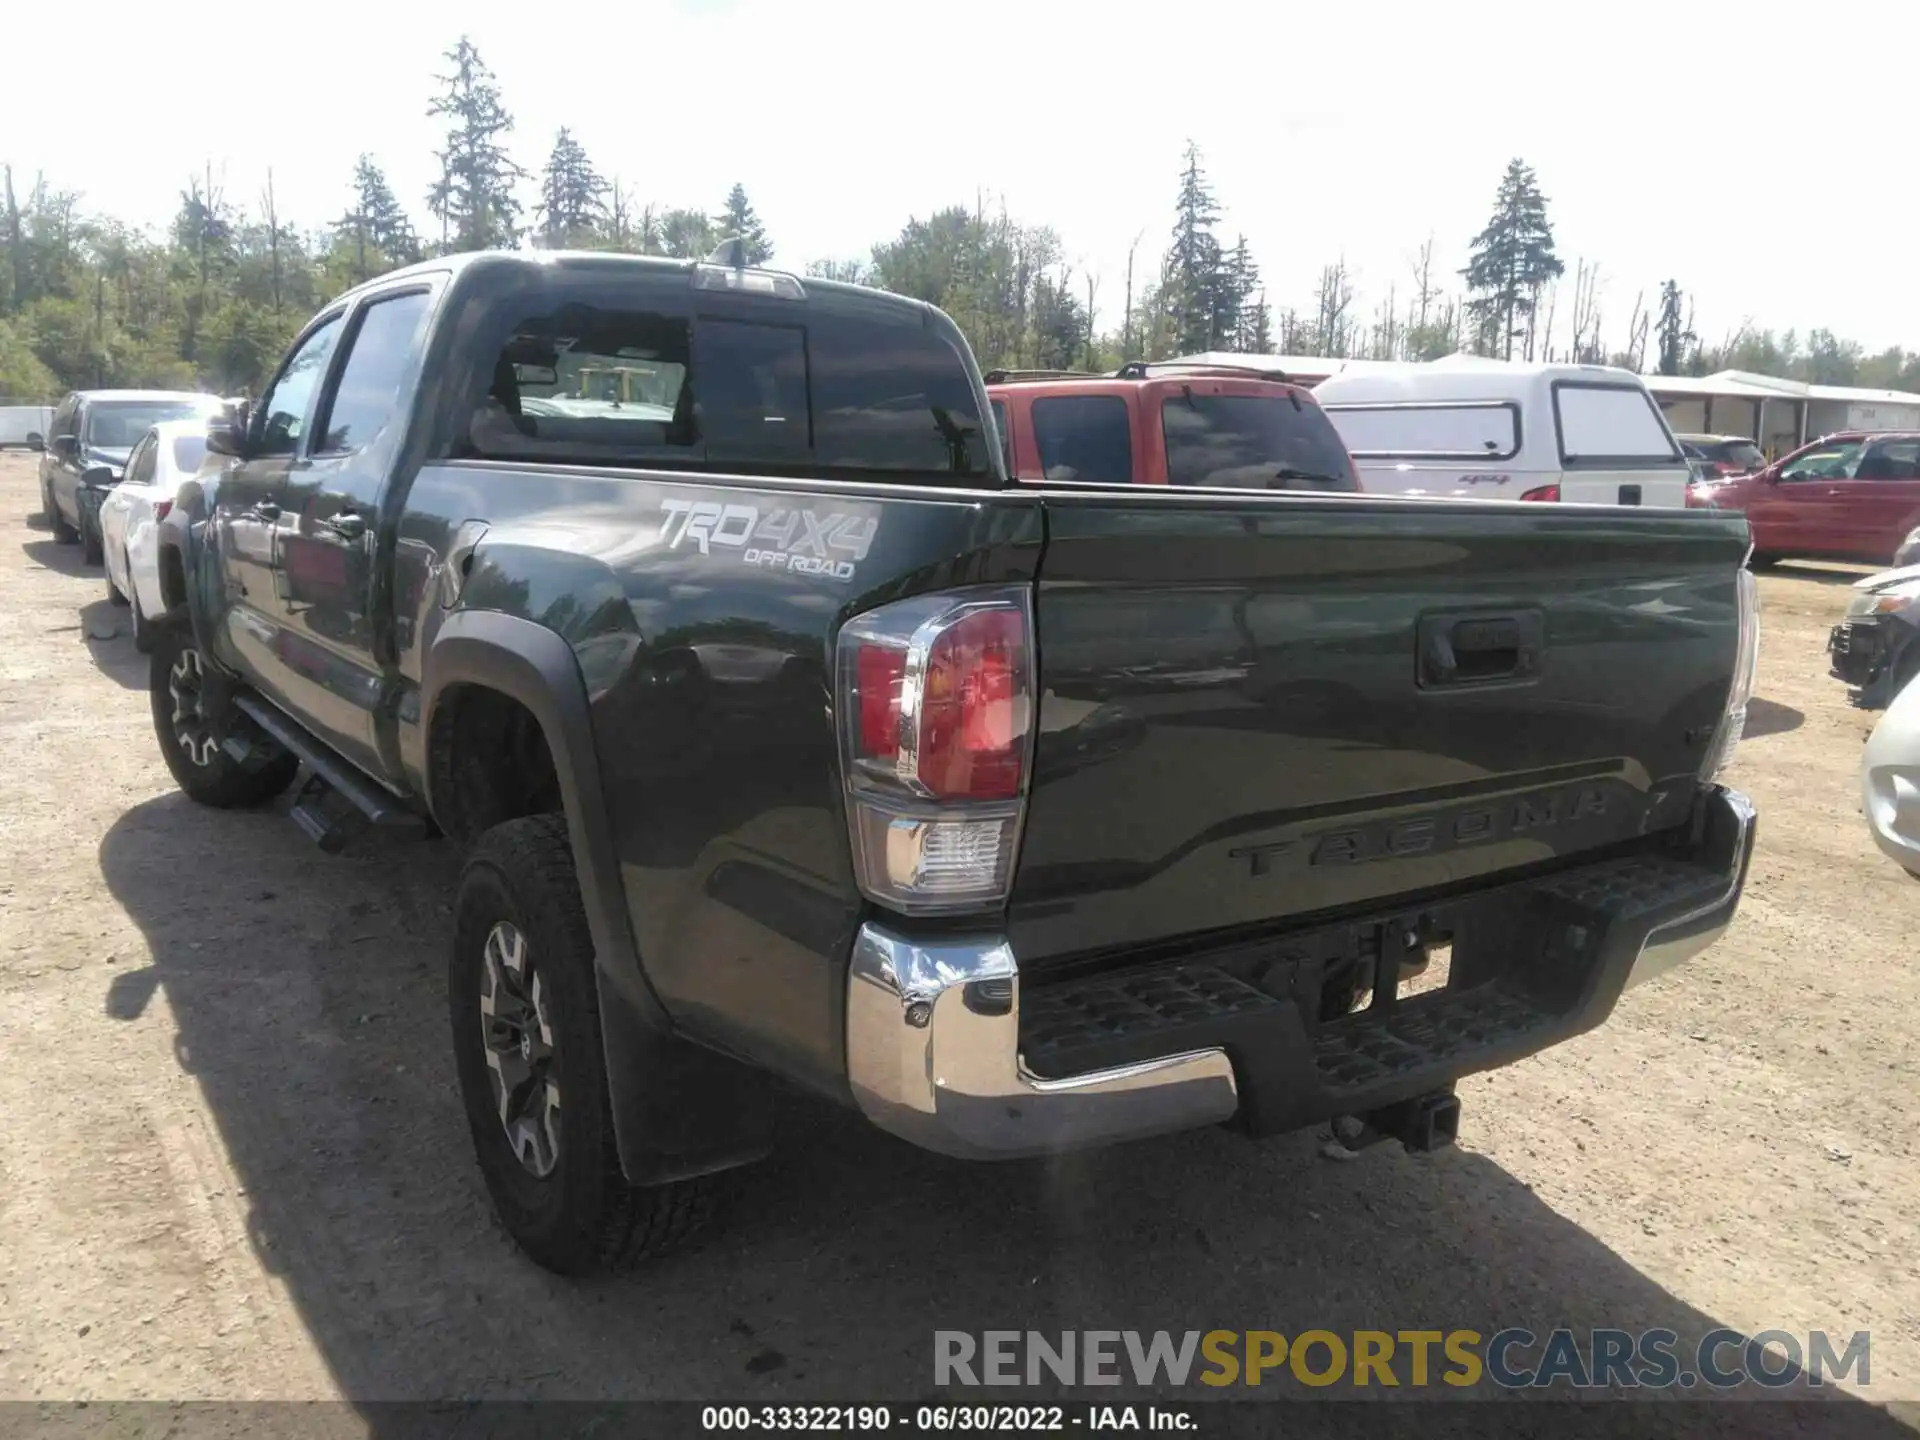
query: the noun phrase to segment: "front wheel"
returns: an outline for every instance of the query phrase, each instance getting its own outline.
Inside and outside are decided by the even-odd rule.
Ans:
[[[143,654],[151,654],[159,634],[158,626],[146,616],[139,599],[137,584],[132,578],[130,562],[127,568],[129,579],[129,590],[126,602],[130,607],[132,638],[136,651]]]
[[[55,540],[60,544],[74,544],[79,538],[79,532],[67,522],[56,503],[49,499],[48,505],[50,522]]]
[[[97,515],[90,518],[83,513],[80,528],[80,538],[82,546],[82,555],[84,563],[92,565],[104,565],[104,544]]]
[[[283,791],[297,773],[299,761],[292,753],[277,749],[258,759],[243,764],[221,747],[217,718],[208,704],[206,665],[190,634],[177,627],[164,633],[152,647],[150,669],[150,702],[156,733],[167,765],[180,789],[197,803],[216,808],[235,808],[260,804]]]
[[[600,1028],[592,942],[583,910],[564,816],[542,815],[510,820],[481,834],[461,874],[448,972],[453,1048],[476,1157],[496,1212],[514,1241],[537,1263],[560,1274],[583,1274],[666,1252],[689,1237],[706,1216],[707,1185],[697,1180],[639,1189],[626,1183],[617,1155]]]

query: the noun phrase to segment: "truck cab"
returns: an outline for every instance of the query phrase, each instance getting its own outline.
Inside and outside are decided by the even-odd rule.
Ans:
[[[1353,463],[1310,392],[1268,371],[1213,365],[1130,363],[1108,376],[1059,371],[992,371],[984,378],[1009,475],[1038,482],[1351,492],[1362,488]]]

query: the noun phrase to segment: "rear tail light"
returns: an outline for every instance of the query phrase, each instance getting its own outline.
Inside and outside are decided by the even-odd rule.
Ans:
[[[1728,766],[1742,737],[1755,681],[1759,641],[1759,616],[1756,581],[1751,569],[1744,568],[1737,574],[1737,599],[1738,609],[1737,646],[1732,679],[1724,712],[1699,773],[1702,781],[1712,781]]]
[[[1007,900],[1030,766],[1034,686],[1032,632],[1028,594],[1022,587],[949,591],[897,602],[856,617],[842,628],[837,647],[836,702],[855,867],[862,890],[871,900],[906,914],[937,914],[997,907]]]
[[[1555,483],[1528,490],[1518,497],[1522,502],[1560,502],[1561,496],[1559,484]]]
[[[168,500],[161,500],[153,503],[153,517],[156,523],[165,519],[172,509],[172,502]]]

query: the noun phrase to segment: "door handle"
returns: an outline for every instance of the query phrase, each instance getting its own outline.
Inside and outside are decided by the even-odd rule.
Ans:
[[[1423,689],[1490,683],[1531,681],[1540,670],[1545,642],[1544,618],[1538,610],[1521,612],[1436,614],[1423,617],[1418,624],[1416,684]]]
[[[366,520],[359,512],[347,511],[326,518],[318,522],[322,526],[341,538],[352,539],[360,538],[366,531]]]

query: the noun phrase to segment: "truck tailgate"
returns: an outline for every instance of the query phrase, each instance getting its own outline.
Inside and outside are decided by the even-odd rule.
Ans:
[[[1010,916],[1010,936],[1023,968],[1183,936],[1443,893],[1497,873],[1616,845],[1682,822],[1732,680],[1739,626],[1736,578],[1749,542],[1743,520],[1710,512],[1385,499],[1045,491],[1048,533],[1036,594],[1040,700],[1034,772]]]

